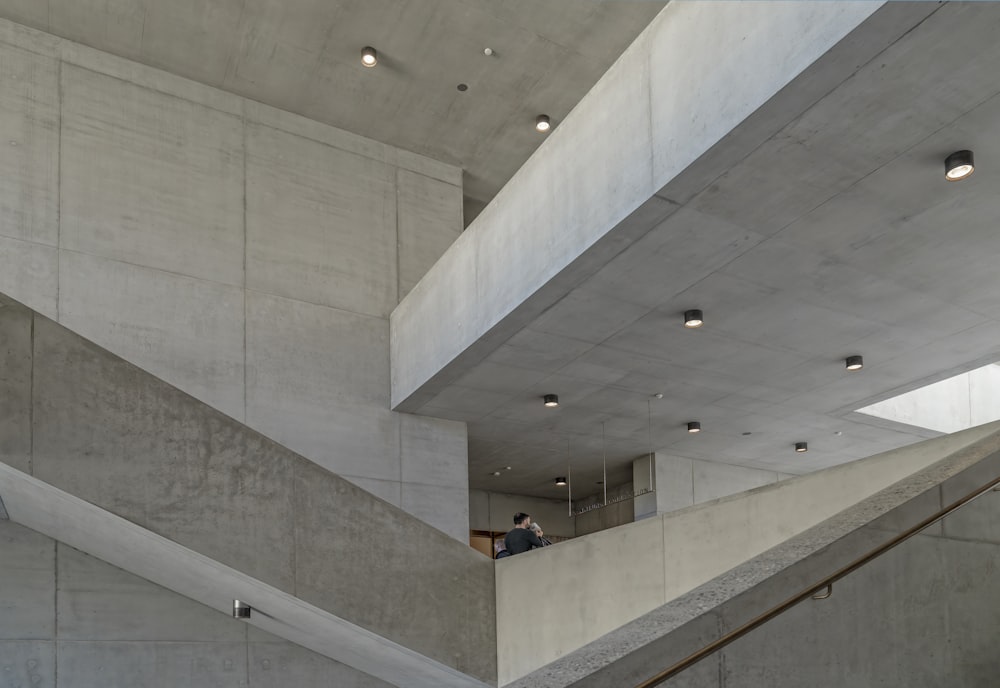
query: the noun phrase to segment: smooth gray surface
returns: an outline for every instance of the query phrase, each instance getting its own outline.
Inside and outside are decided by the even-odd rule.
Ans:
[[[40,688],[56,688],[56,643],[52,641],[16,641],[0,640],[0,675],[12,686],[30,686]]]
[[[0,187],[0,236],[56,247],[58,239],[58,146],[60,122],[58,92],[58,64],[56,60],[20,49],[6,50],[0,69],[4,96],[0,103],[0,128],[4,133],[4,154],[0,160],[0,175],[4,180]]]
[[[30,312],[17,306],[7,307],[7,300],[0,300],[0,372],[0,417],[0,454],[5,462],[21,470],[30,472],[31,440],[31,415],[30,406],[31,384],[31,369],[30,365],[32,325]]]
[[[387,317],[397,301],[396,268],[395,170],[387,164],[266,127],[247,127],[247,287],[253,290],[350,311]]]
[[[238,287],[76,252],[61,251],[59,260],[60,322],[155,375],[167,380],[239,421],[244,419],[244,291]]]
[[[54,638],[55,631],[56,576],[55,572],[56,546],[52,540],[9,521],[2,521],[0,525],[0,541],[2,545],[3,557],[0,563],[0,640],[44,640]],[[0,660],[5,659],[4,655],[0,652]]]
[[[389,684],[278,638],[108,564],[19,525],[7,522],[0,525],[4,556],[0,576],[0,686],[109,686],[246,685],[259,685],[344,686],[348,688],[380,688]],[[54,642],[56,621],[59,625],[59,643]],[[56,659],[60,666],[58,685],[55,680]],[[58,579],[58,611],[54,607]],[[202,683],[210,677],[216,682]]]
[[[296,551],[296,596],[323,609],[336,609],[338,614],[419,653],[438,659],[465,673],[490,681],[495,674],[495,635],[492,561],[416,520],[375,499],[357,499],[365,493],[348,483],[333,484],[323,477],[323,470],[302,462],[296,470],[295,528],[299,538],[309,537]]]
[[[177,5],[124,0],[109,4],[95,0],[54,0],[43,7],[29,0],[2,0],[0,16],[51,33],[464,168],[469,219],[487,203],[545,138],[533,129],[535,115],[545,112],[558,124],[667,2],[658,0],[600,2],[509,0],[498,2],[455,0],[360,1],[270,0],[221,4],[206,0]],[[380,66],[369,70],[359,64],[362,46],[375,45],[380,53]],[[469,84],[466,93],[455,90],[458,83]],[[491,58],[482,53],[487,46],[495,51]]]
[[[203,586],[237,578],[290,612],[298,635],[281,635],[315,648],[328,654],[360,627],[368,643],[383,644],[432,667],[431,675],[446,665],[487,680],[495,675],[493,563],[450,537],[320,467],[39,315],[33,326],[33,358],[18,361],[32,371],[33,476],[45,482],[35,486],[27,475],[9,474],[31,492],[31,522],[6,491],[3,497],[13,521],[24,523],[223,611],[239,595]],[[428,462],[426,445],[421,451],[420,438],[435,443],[434,433],[453,434],[452,422],[429,425],[424,418],[407,425],[414,462]],[[67,638],[79,634],[89,640],[105,640],[103,626],[87,616],[72,613],[65,616]],[[75,559],[68,557],[65,586],[86,588],[87,570],[74,571]],[[195,569],[169,564],[173,549]],[[155,610],[163,603],[152,597],[137,607]],[[128,622],[111,622],[112,633],[128,632]],[[441,500],[443,487],[428,485],[434,493],[420,498]],[[317,630],[336,620],[345,630],[335,632]],[[0,313],[28,310],[9,302]],[[456,515],[467,521],[467,498]],[[7,315],[0,323],[19,323]],[[37,490],[55,490],[48,498]],[[77,529],[63,537],[61,528]],[[182,624],[183,609],[174,616]]]
[[[243,278],[243,134],[239,117],[72,65],[61,66],[61,124],[58,153],[61,166],[59,193],[59,242],[60,248],[241,287]],[[178,251],[177,247],[198,239],[199,251]]]

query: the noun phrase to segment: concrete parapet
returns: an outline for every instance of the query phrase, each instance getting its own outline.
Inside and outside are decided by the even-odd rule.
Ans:
[[[1000,423],[995,423],[796,478],[597,533],[562,544],[497,562],[497,629],[499,678],[502,686],[674,600],[830,518],[915,473],[948,458],[973,452],[980,459],[992,446],[1000,447]],[[524,579],[533,581],[533,603],[528,607],[518,604]],[[546,623],[532,622],[541,617]]]
[[[812,527],[548,665],[508,684],[508,688],[604,687],[614,685],[636,685],[845,566],[964,495],[1000,476],[1000,422],[941,438],[929,440],[900,451],[930,452],[940,458],[912,474]],[[773,629],[766,638],[756,640],[770,645],[774,661],[782,663],[789,676],[769,671],[761,680],[758,659],[742,652],[744,666],[758,666],[757,673],[743,675],[740,682],[721,681],[720,675],[730,676],[720,658],[677,678],[678,685],[703,686],[740,685],[882,685],[870,672],[863,683],[844,679],[838,660],[815,640],[809,647],[829,659],[813,667],[813,657],[787,657],[777,646],[794,640],[787,631],[774,635]],[[828,638],[848,656],[858,656],[852,648],[859,625],[868,613],[872,624],[882,623],[873,609],[895,609],[910,596],[927,596],[919,581],[898,581],[901,596],[885,590],[897,584],[884,579],[885,573],[875,573],[865,598],[878,604],[859,604],[840,630],[841,636]],[[988,493],[981,501],[948,517],[955,540],[976,539],[976,523],[982,523],[986,513],[997,514],[993,493]],[[950,631],[924,625],[911,628],[899,637],[871,637],[884,644],[883,652],[906,659],[906,642],[925,642],[930,635],[947,646]],[[973,572],[958,577],[969,586],[1000,557],[1000,551],[985,557],[975,557]],[[924,533],[931,539],[947,538],[940,525]],[[824,677],[817,683],[807,678],[810,665]],[[1000,541],[994,533],[980,541],[996,548]],[[992,646],[975,659],[995,658]],[[816,635],[815,627],[799,627],[801,632]],[[985,685],[959,681],[948,685]],[[761,490],[779,489],[783,484]]]

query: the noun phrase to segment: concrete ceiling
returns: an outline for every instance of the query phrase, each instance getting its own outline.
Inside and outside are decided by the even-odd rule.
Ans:
[[[537,114],[547,113],[557,125],[666,3],[648,0],[209,0],[0,0],[0,18],[8,19],[463,168],[468,224],[545,138],[532,127]],[[379,50],[379,66],[369,70],[360,64],[360,50],[368,44]],[[490,58],[483,54],[487,46],[495,52]],[[462,93],[456,89],[461,82],[469,87]]]
[[[925,7],[927,16],[898,40],[685,203],[674,214],[421,407],[418,412],[469,421],[472,487],[552,497],[566,493],[552,483],[572,463],[575,495],[596,492],[606,450],[611,485],[631,480],[631,460],[652,448],[671,454],[791,473],[803,473],[881,452],[929,436],[928,432],[863,417],[854,410],[897,393],[1000,359],[1000,280],[995,264],[1000,253],[1000,164],[1000,97],[1000,4],[954,3]],[[943,180],[943,160],[951,151],[973,148],[979,166],[971,178],[954,184]],[[703,308],[707,324],[697,331],[682,327],[682,314],[688,308]],[[863,354],[866,368],[852,374],[844,369],[845,356]],[[544,409],[541,396],[559,393],[560,408]],[[700,420],[705,432],[689,436],[684,425],[688,420]],[[793,452],[796,440],[810,443],[807,455]],[[955,35],[975,51],[955,50]]]
[[[1000,4],[926,4],[928,18],[700,192],[660,225],[422,407],[420,413],[469,421],[471,487],[550,497],[566,494],[551,481],[572,466],[575,495],[597,490],[606,453],[610,485],[631,480],[631,459],[649,450],[791,473],[803,473],[900,446],[930,434],[862,417],[854,409],[1000,358],[1000,285],[994,265],[1000,246],[997,224],[1000,145],[1000,42]],[[520,0],[0,0],[0,16],[464,168],[469,222],[543,140],[530,126],[536,113],[547,112],[557,124],[665,3],[646,1]],[[959,148],[974,148],[980,166],[969,181],[944,183],[942,160]],[[696,307],[707,313],[703,330],[684,330],[682,311]],[[371,71],[360,66],[359,50],[368,43],[380,49],[380,65]],[[865,370],[846,374],[842,357],[863,353]],[[558,393],[563,404],[553,411],[540,405],[543,393]],[[684,432],[685,421],[700,420],[706,430],[695,437]],[[796,455],[790,445],[808,440],[810,452]],[[975,53],[954,49],[957,34]]]

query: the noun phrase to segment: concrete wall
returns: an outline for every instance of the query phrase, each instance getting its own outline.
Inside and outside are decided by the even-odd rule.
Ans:
[[[7,419],[1,460],[53,486],[407,648],[489,682],[495,677],[494,564],[454,539],[49,320],[9,302],[0,309],[0,342],[9,362],[16,362],[0,376]],[[128,596],[119,600],[123,615],[132,613]],[[0,567],[11,561],[3,554]]]
[[[1000,493],[991,493],[946,519],[929,534],[917,536],[836,584],[833,596],[824,601],[806,601],[666,684],[678,688],[792,688],[806,685],[818,688],[897,686],[947,686],[951,688],[978,688],[996,685],[1000,664],[996,643],[1000,622],[1000,534],[995,524],[1000,522]]]
[[[122,688],[140,686],[151,688],[235,688],[248,685],[278,688],[293,685],[307,688],[334,685],[345,688],[381,688],[389,685],[339,663],[293,645],[16,524],[0,520],[0,686],[41,688]]]
[[[510,682],[661,606],[696,587],[821,522],[844,509],[981,438],[991,426],[957,435],[940,438],[664,515],[648,519],[496,562],[498,667],[500,684]],[[534,581],[536,593],[529,607],[519,603],[523,580]]]
[[[652,485],[656,491],[638,496],[634,501],[634,520],[673,511],[777,482],[792,476],[777,472],[730,465],[717,462],[679,457],[656,452],[653,459]],[[634,483],[638,491],[650,485],[650,461],[647,455],[633,461]]]
[[[519,512],[529,513],[534,521],[539,522],[547,536],[570,537],[576,536],[575,520],[569,516],[568,502],[476,490],[470,490],[470,529],[504,532],[513,528],[513,514]]]
[[[575,518],[577,536],[593,533],[626,524],[634,521],[634,500],[630,497],[635,493],[633,483],[626,483],[608,489],[606,494],[607,504],[593,509],[588,508],[598,505],[604,504],[605,495],[604,491],[583,497],[574,500],[574,509],[581,511]]]
[[[1000,366],[992,364],[920,388],[863,408],[858,412],[898,422],[947,433],[954,432],[1000,419]]]
[[[389,313],[462,230],[461,170],[6,22],[0,22],[0,225],[0,290],[375,494],[463,540],[467,529],[467,452],[465,424],[396,414],[389,410]]]

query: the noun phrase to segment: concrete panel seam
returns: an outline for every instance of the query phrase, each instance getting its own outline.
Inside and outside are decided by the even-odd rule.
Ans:
[[[63,160],[62,148],[63,136],[64,109],[63,82],[63,67],[62,60],[57,60],[56,69],[57,69],[56,82],[57,98],[58,134],[56,144],[57,165],[56,184],[56,244],[55,297],[56,301],[55,308],[55,314],[56,322],[60,321],[61,315],[61,256],[62,194]]]
[[[53,685],[58,687],[58,666],[59,654],[58,650],[59,638],[59,548],[59,540],[53,540],[53,594],[54,598],[53,609],[54,618],[53,629],[54,640],[56,645],[57,650],[54,654]]]
[[[117,81],[121,83],[168,97],[181,100],[201,108],[209,109],[221,114],[236,118],[240,117],[238,109],[228,110],[207,103],[203,101],[195,100],[187,96],[168,91],[133,80],[115,75],[99,69],[83,65],[61,57],[59,63],[67,62],[73,68],[83,70],[95,75]],[[215,92],[220,89],[211,89]]]
[[[60,61],[59,56],[53,52],[38,51],[35,47],[36,41],[26,41],[22,44],[15,41],[11,41],[6,36],[0,39],[0,46],[13,48],[27,52],[37,56]],[[45,35],[44,33],[26,26],[18,24],[19,28]],[[1,20],[4,25],[15,24],[7,20]]]
[[[2,495],[0,495],[0,520],[9,520],[9,517],[7,513],[2,499]]]
[[[271,293],[251,288],[244,290],[248,293],[259,294],[271,298],[297,302],[312,306],[357,316],[369,318],[374,320],[387,321],[387,318],[376,314],[357,311],[301,299]],[[190,278],[194,280],[199,278]]]
[[[393,167],[393,174],[394,193],[395,207],[395,220],[394,224],[395,232],[395,258],[396,280],[396,304],[397,306],[401,299],[401,262],[400,255],[401,243],[399,229],[399,219],[401,210],[400,205],[400,192],[399,171],[399,167]]]
[[[247,121],[244,107],[242,119],[243,173],[242,186],[243,196],[242,200],[243,250],[242,280],[243,319],[243,422],[247,422],[248,417],[247,398],[247,374],[248,363],[247,336],[248,327],[247,284],[248,225],[247,218],[247,160],[248,156],[247,133]]]
[[[34,432],[35,426],[34,419],[35,397],[35,362],[36,358],[35,345],[35,324],[38,314],[32,313],[30,320],[29,344],[31,354],[29,363],[30,367],[29,376],[29,402],[28,415],[29,429],[28,474],[33,476],[34,472],[33,458],[34,460]]]
[[[144,270],[149,270],[195,282],[199,282],[218,285],[225,287],[235,288],[240,289],[240,285],[192,275],[178,272],[160,267],[145,265],[102,255],[74,249],[59,248],[59,254],[66,253],[84,256]]]

